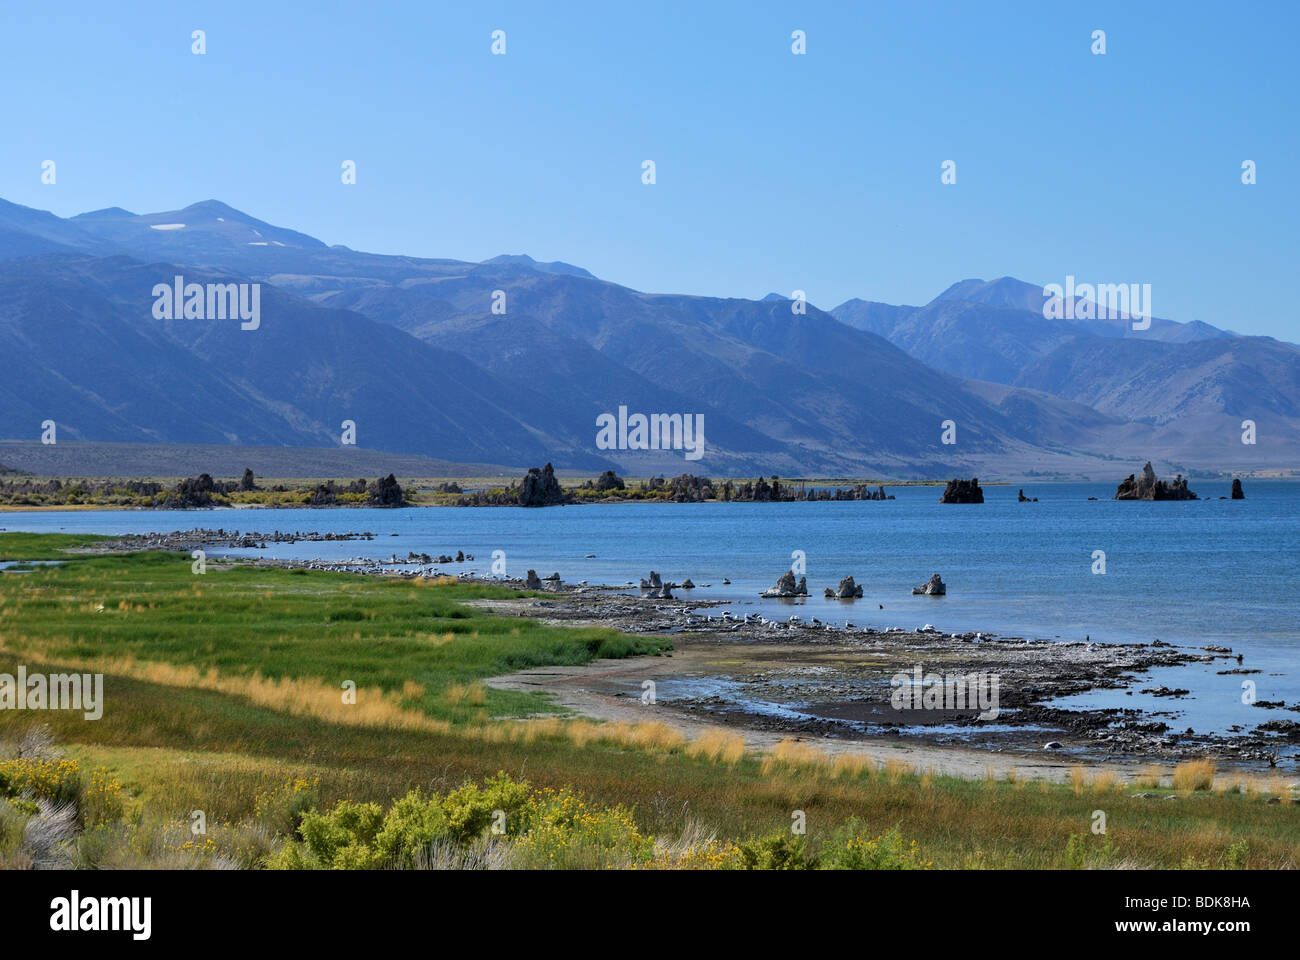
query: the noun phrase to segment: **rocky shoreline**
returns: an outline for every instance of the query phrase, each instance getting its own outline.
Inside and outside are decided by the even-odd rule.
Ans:
[[[507,615],[541,617],[549,622],[604,626],[627,632],[669,634],[680,648],[708,644],[735,653],[725,674],[684,678],[670,674],[661,685],[660,701],[673,709],[708,714],[710,721],[759,729],[855,739],[890,737],[930,743],[988,747],[993,750],[1058,751],[1083,759],[1165,762],[1208,756],[1230,764],[1266,766],[1299,737],[1273,727],[1264,715],[1260,727],[1228,736],[1195,733],[1166,712],[1137,709],[1066,710],[1052,706],[1053,700],[1091,690],[1136,688],[1150,670],[1237,660],[1232,650],[1221,647],[1180,647],[1160,642],[1123,644],[1029,639],[970,632],[952,635],[928,625],[915,629],[842,626],[796,616],[780,622],[759,614],[734,615],[732,602],[692,600],[689,606],[626,594],[627,587],[559,587],[559,596],[481,602]],[[912,672],[918,664],[950,675],[995,674],[1000,678],[1000,715],[988,722],[976,708],[923,710],[908,714],[891,709],[892,677]],[[740,658],[754,661],[743,670],[733,665]]]
[[[113,540],[99,542],[85,552],[125,552],[146,550],[185,551],[205,547],[264,549],[268,543],[367,541],[374,540],[376,535],[369,532],[348,533],[285,531],[274,530],[270,533],[246,532],[235,530],[195,528],[187,531],[174,531],[166,533],[128,534]]]
[[[649,677],[661,685],[660,704],[720,723],[762,730],[852,739],[897,738],[922,743],[985,747],[991,751],[1056,752],[1082,759],[1163,762],[1210,756],[1223,763],[1260,767],[1300,760],[1300,722],[1276,718],[1275,710],[1300,711],[1300,705],[1263,702],[1258,725],[1234,727],[1230,735],[1199,733],[1180,723],[1172,710],[1059,708],[1053,701],[1094,690],[1140,691],[1177,700],[1186,690],[1153,687],[1148,676],[1153,669],[1222,664],[1221,674],[1254,672],[1228,647],[1032,639],[975,632],[949,633],[928,624],[916,628],[855,626],[848,618],[841,625],[795,614],[784,620],[738,611],[744,603],[706,599],[688,578],[677,584],[658,575],[623,585],[566,584],[556,572],[545,578],[530,570],[524,579],[458,574],[459,580],[537,593],[512,599],[475,601],[501,615],[534,617],[558,624],[606,627],[624,632],[669,635],[680,652],[694,648],[727,653],[725,669],[689,672],[659,667],[670,658],[655,658]],[[999,698],[993,719],[972,704],[937,705],[908,711],[896,708],[897,679],[919,669],[928,675],[997,677]],[[95,545],[97,551],[263,546],[268,542],[373,540],[375,534],[259,533],[200,529],[125,538]],[[260,558],[242,562],[285,569],[303,568],[415,579],[452,574],[438,566],[474,560],[462,550],[435,556],[411,553],[382,559],[355,557],[341,560]],[[850,616],[858,586],[847,577],[834,592],[848,603],[836,605],[836,616]],[[788,572],[778,586],[799,588]],[[670,591],[687,591],[689,600]]]

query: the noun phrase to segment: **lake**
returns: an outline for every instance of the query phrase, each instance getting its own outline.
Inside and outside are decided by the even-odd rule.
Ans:
[[[1245,666],[1263,671],[1249,677],[1216,675],[1225,662],[1152,679],[1193,689],[1194,700],[1159,700],[1104,691],[1057,703],[1177,709],[1203,731],[1293,714],[1254,710],[1243,715],[1239,692],[1243,678],[1256,682],[1258,699],[1300,702],[1300,686],[1294,670],[1300,614],[1300,483],[1247,480],[1244,501],[1218,500],[1229,492],[1227,480],[1190,484],[1206,500],[1183,502],[1115,502],[1113,484],[1045,483],[1024,486],[1037,503],[1017,503],[1017,487],[986,486],[984,505],[938,504],[938,487],[887,487],[897,500],[796,503],[612,504],[535,509],[469,508],[19,512],[0,515],[3,529],[126,534],[206,527],[258,531],[372,531],[375,541],[268,544],[266,550],[223,552],[292,558],[405,557],[408,552],[475,555],[475,561],[441,567],[442,572],[490,573],[492,551],[503,550],[509,576],[558,573],[568,582],[623,584],[659,571],[666,579],[712,585],[677,594],[687,600],[727,600],[736,614],[754,612],[876,627],[933,625],[947,632],[981,631],[1030,638],[1224,645],[1245,655]],[[757,595],[791,567],[794,552],[803,551],[810,597],[804,601],[761,600]],[[863,600],[825,601],[821,591],[850,574],[866,588]],[[937,598],[909,594],[935,571],[943,576],[949,595]],[[1105,574],[1094,573],[1094,551],[1105,551]]]

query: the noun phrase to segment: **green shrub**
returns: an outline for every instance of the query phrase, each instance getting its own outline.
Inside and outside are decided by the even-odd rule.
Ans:
[[[27,820],[39,812],[39,806],[33,802],[13,799],[0,799],[0,867],[9,866],[13,861],[13,857],[21,847]]]
[[[1222,868],[1228,870],[1236,870],[1245,869],[1249,858],[1249,841],[1242,840],[1229,846],[1221,859]]]
[[[1090,840],[1089,834],[1072,834],[1067,842],[1065,857],[1066,866],[1071,869],[1085,869],[1109,866],[1114,861],[1115,857],[1111,838],[1107,835],[1098,841]]]
[[[811,870],[818,868],[818,857],[807,850],[804,837],[783,832],[779,832],[767,836],[749,839],[738,844],[738,868],[744,870]]]
[[[511,822],[529,799],[530,789],[526,782],[515,783],[502,771],[496,777],[485,781],[482,788],[470,783],[448,794],[442,804],[448,835],[458,843],[464,843],[481,836],[490,824],[496,811],[504,812],[506,819],[506,833],[510,832]]]
[[[437,797],[426,798],[418,788],[396,801],[386,815],[375,839],[375,848],[378,859],[389,864],[409,869],[414,866],[419,852],[428,848],[431,843],[448,835],[448,822]]]
[[[897,826],[872,838],[857,818],[851,818],[825,846],[821,854],[821,866],[826,869],[863,870],[905,870],[928,869],[933,862],[922,859],[915,841],[909,843],[903,839]]]
[[[383,823],[382,807],[374,803],[361,803],[345,800],[339,803],[328,813],[309,812],[304,815],[299,829],[310,857],[326,869],[363,869],[376,866],[378,857],[374,849],[375,840]]]

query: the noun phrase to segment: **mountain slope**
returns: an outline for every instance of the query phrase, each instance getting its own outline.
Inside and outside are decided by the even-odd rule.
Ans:
[[[544,399],[524,386],[499,379],[459,356],[352,313],[320,307],[264,285],[259,330],[243,331],[238,321],[154,320],[151,287],[182,270],[189,281],[239,280],[166,264],[146,264],[126,258],[87,259],[53,256],[0,263],[0,342],[15,376],[8,379],[0,432],[10,437],[32,436],[43,418],[56,419],[72,438],[91,440],[157,440],[179,442],[338,444],[342,420],[355,420],[360,444],[374,448],[439,455],[458,461],[529,463],[571,449],[574,464],[596,469],[609,463],[588,451],[575,434],[552,434],[523,421],[519,412],[540,408]]]
[[[1271,447],[1248,452],[1281,465],[1300,452],[1297,350],[1289,345],[1161,319],[1141,336],[1116,323],[1046,319],[1041,288],[1012,279],[959,282],[922,308],[851,300],[829,313],[770,294],[761,301],[644,293],[603,281],[574,265],[509,254],[479,263],[361,253],[259,220],[216,200],[143,216],[113,207],[66,219],[0,201],[0,340],[15,376],[0,417],[0,433],[29,438],[41,419],[53,417],[81,439],[336,445],[342,419],[357,420],[361,445],[451,459],[647,472],[896,474],[932,476],[974,471],[1075,473],[1153,451],[1232,465],[1242,453],[1222,441],[1233,418],[1266,418]],[[236,322],[152,319],[152,290],[180,273],[189,281],[244,280],[262,283],[262,328],[244,332]],[[707,443],[703,462],[687,462],[680,451],[597,450],[596,417],[624,407],[631,413],[702,414]],[[957,424],[957,444],[940,442],[946,421]]]

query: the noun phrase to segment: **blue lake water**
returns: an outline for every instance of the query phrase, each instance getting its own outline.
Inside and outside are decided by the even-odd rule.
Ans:
[[[1300,650],[1300,483],[1246,481],[1246,501],[1219,500],[1229,483],[1200,481],[1191,487],[1208,500],[1185,502],[1114,502],[1114,484],[1037,484],[1024,488],[1038,503],[1017,503],[1017,487],[985,487],[985,505],[939,505],[936,487],[893,487],[894,501],[763,504],[622,504],[541,509],[485,508],[47,512],[0,514],[3,529],[118,534],[209,527],[265,532],[275,530],[372,531],[375,541],[269,544],[252,555],[332,559],[466,551],[476,562],[442,567],[443,572],[489,572],[493,550],[503,550],[509,575],[560,573],[567,582],[622,584],[658,571],[667,579],[713,585],[678,595],[693,600],[728,600],[736,613],[756,612],[876,627],[933,625],[947,632],[982,631],[1029,638],[1219,644],[1245,654],[1245,666],[1263,671],[1250,677],[1216,675],[1226,662],[1152,679],[1194,689],[1194,700],[1161,700],[1101,691],[1076,702],[1175,710],[1206,730],[1298,714],[1241,708],[1240,681],[1254,680],[1259,699],[1300,702],[1300,671],[1293,669]],[[756,597],[791,566],[794,551],[804,551],[810,597],[796,605]],[[866,588],[857,602],[827,601],[820,594],[848,573]],[[942,598],[909,595],[934,572],[940,572],[950,591]],[[1105,574],[1093,574],[1094,551],[1105,551]]]

